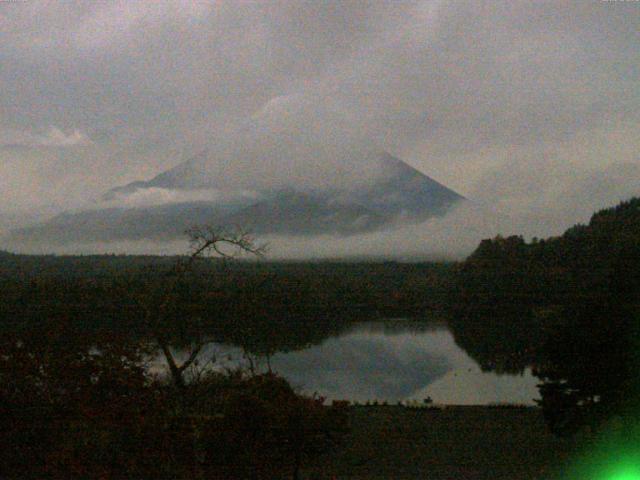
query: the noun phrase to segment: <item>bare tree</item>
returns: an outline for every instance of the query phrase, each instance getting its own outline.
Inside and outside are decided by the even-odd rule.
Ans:
[[[225,260],[231,259],[245,254],[262,257],[266,251],[266,245],[258,245],[251,234],[240,229],[230,230],[220,229],[207,225],[193,227],[186,232],[189,238],[191,250],[188,256],[175,264],[167,282],[163,286],[159,300],[152,305],[147,302],[143,302],[146,324],[165,357],[174,385],[180,388],[185,386],[184,372],[194,364],[203,348],[208,342],[201,338],[192,345],[187,359],[179,365],[171,349],[169,341],[163,327],[167,319],[167,311],[175,299],[176,288],[194,268],[196,262],[205,257],[212,255]]]

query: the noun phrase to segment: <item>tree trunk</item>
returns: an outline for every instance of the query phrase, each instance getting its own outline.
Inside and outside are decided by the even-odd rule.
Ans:
[[[178,367],[170,350],[167,344],[163,340],[158,340],[168,365],[172,378],[174,384],[177,388],[182,389],[186,386],[184,380],[182,373],[183,371]]]

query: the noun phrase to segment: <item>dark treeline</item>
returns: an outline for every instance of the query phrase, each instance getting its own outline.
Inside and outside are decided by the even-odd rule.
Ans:
[[[335,306],[360,305],[386,313],[403,314],[409,312],[418,312],[440,306],[447,292],[445,279],[451,270],[451,264],[430,262],[419,263],[383,262],[341,262],[333,261],[301,262],[238,261],[228,262],[214,258],[201,259],[191,277],[193,288],[213,291],[222,282],[227,286],[236,281],[237,290],[248,284],[260,286],[260,291],[268,293],[275,303],[284,303],[290,300],[286,293],[293,291],[299,296],[296,303]],[[159,282],[182,257],[110,255],[81,256],[17,255],[0,251],[0,279],[5,282],[52,281],[64,280],[71,286],[77,285],[81,288],[83,280],[94,285],[119,286],[126,280],[128,287],[148,288],[149,283]]]
[[[443,310],[452,269],[450,264],[357,263],[319,262],[315,263],[227,262],[208,257],[199,261],[188,275],[174,287],[166,321],[173,334],[187,338],[194,333],[189,329],[198,328],[222,342],[252,347],[260,354],[264,350],[288,350],[305,346],[347,326],[354,320],[379,316],[419,316],[428,311]],[[46,318],[63,317],[84,329],[105,329],[143,336],[145,327],[140,323],[145,305],[152,304],[165,294],[165,286],[179,257],[110,256],[28,256],[0,253],[0,326],[7,329],[13,324],[36,324]],[[268,341],[273,345],[257,345],[261,341]]]
[[[562,236],[543,240],[534,239],[528,243],[518,236],[483,241],[476,250],[458,269],[456,287],[452,292],[451,324],[457,342],[464,348],[486,369],[515,372],[531,365],[541,380],[542,405],[552,428],[560,433],[572,433],[584,423],[598,423],[615,414],[637,412],[638,386],[635,373],[638,368],[640,288],[640,199],[633,199],[593,215],[588,225],[578,225],[566,231]]]

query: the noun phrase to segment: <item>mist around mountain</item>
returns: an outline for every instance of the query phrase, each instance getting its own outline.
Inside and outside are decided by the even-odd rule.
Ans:
[[[96,242],[151,239],[160,241],[184,238],[184,230],[196,224],[242,227],[257,234],[303,236],[328,234],[342,236],[374,231],[402,223],[415,223],[443,215],[463,197],[389,154],[381,153],[367,168],[378,171],[374,182],[357,182],[357,172],[351,172],[355,185],[343,185],[344,177],[337,179],[335,188],[329,184],[313,185],[262,186],[257,182],[249,188],[225,187],[225,181],[214,173],[208,156],[202,154],[146,182],[137,181],[112,190],[101,198],[106,207],[63,213],[43,223],[13,231],[9,240],[20,242],[43,238],[54,244],[73,242]],[[167,203],[153,204],[162,200],[163,194],[168,197]],[[179,199],[194,197],[192,201]]]
[[[362,138],[356,130],[339,116],[294,99],[284,98],[271,101],[232,135],[218,141],[185,161],[147,181],[139,180],[112,189],[87,208],[63,213],[41,223],[12,231],[8,238],[10,243],[31,243],[43,240],[53,245],[139,240],[169,241],[184,238],[184,231],[197,223],[249,230],[257,235],[311,236],[320,235],[347,236],[395,228],[404,224],[413,224],[444,215],[463,200],[462,196]]]

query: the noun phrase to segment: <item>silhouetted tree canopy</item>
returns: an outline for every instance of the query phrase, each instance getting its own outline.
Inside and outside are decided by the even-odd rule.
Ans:
[[[637,355],[640,345],[638,326],[640,319],[640,199],[635,198],[594,214],[588,225],[576,225],[559,237],[527,243],[520,237],[498,238],[483,241],[472,255],[458,268],[456,288],[452,295],[453,314],[452,323],[456,340],[486,369],[517,371],[531,365],[541,380],[542,406],[551,427],[559,433],[572,433],[585,423],[596,423],[613,415],[625,414],[637,407],[639,388],[635,373],[640,366]]]

